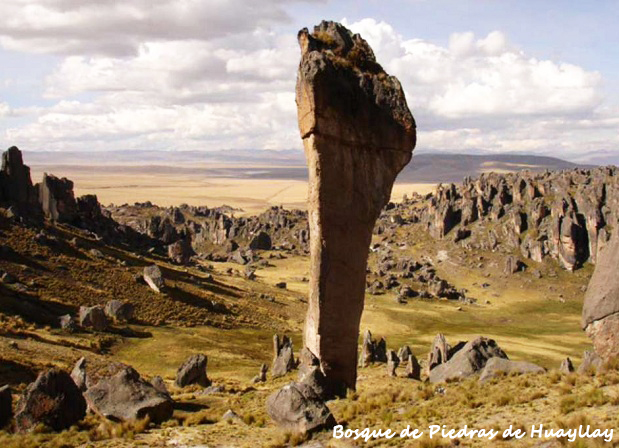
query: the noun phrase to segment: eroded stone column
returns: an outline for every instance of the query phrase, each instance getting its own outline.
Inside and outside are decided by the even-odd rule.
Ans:
[[[307,29],[301,30],[298,37],[302,55],[298,73],[296,92],[299,125],[309,169],[309,194],[308,203],[311,259],[309,305],[305,326],[304,343],[320,360],[322,369],[330,384],[341,394],[346,387],[355,389],[359,324],[363,308],[367,259],[374,223],[389,199],[396,176],[411,159],[416,140],[415,121],[408,108],[402,87],[396,78],[388,75],[376,61],[372,49],[359,35],[354,35],[339,23],[323,22],[310,34]]]

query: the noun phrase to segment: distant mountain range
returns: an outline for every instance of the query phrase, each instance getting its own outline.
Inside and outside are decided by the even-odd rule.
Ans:
[[[109,151],[104,153],[84,152],[24,152],[26,160],[33,166],[53,172],[59,167],[66,166],[90,168],[98,167],[102,172],[139,170],[143,172],[149,170],[154,173],[174,170],[196,174],[202,173],[206,176],[267,179],[284,179],[307,180],[307,173],[303,151],[297,150],[270,151],[264,150],[230,150],[209,152],[203,151],[165,151],[127,150],[125,151]],[[573,163],[557,158],[533,155],[511,154],[461,154],[442,152],[437,153],[423,152],[414,155],[413,160],[398,177],[398,182],[417,183],[459,182],[466,176],[476,176],[484,172],[509,172],[523,170],[536,171],[572,169],[578,167],[587,168],[595,165]]]

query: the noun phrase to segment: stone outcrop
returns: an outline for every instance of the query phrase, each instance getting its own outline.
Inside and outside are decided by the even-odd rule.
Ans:
[[[191,258],[194,254],[191,244],[191,235],[186,235],[181,238],[177,241],[173,243],[168,246],[168,257],[175,263],[179,264],[184,265],[188,264]]]
[[[0,171],[0,203],[17,207],[20,213],[31,213],[38,209],[37,193],[32,183],[30,173],[30,168],[24,164],[22,154],[17,147],[13,146],[2,154],[2,165]]]
[[[599,254],[595,269],[586,290],[581,323],[582,327],[593,342],[595,350],[602,359],[606,360],[619,355],[619,233],[615,232],[612,238],[605,248]]]
[[[44,173],[42,182],[36,185],[38,192],[38,199],[45,217],[55,222],[70,223],[76,219],[78,210],[73,190],[73,182],[66,178],[59,179],[55,176]]]
[[[76,362],[71,372],[71,377],[80,391],[84,391],[87,390],[90,382],[88,377],[86,367],[87,363],[86,359],[83,357]]]
[[[207,367],[208,357],[202,354],[197,354],[191,356],[179,367],[177,371],[175,384],[179,387],[183,387],[192,384],[197,384],[203,387],[207,387],[212,384],[207,375]]]
[[[321,397],[316,393],[312,387],[306,384],[290,383],[272,394],[267,400],[267,411],[270,417],[283,429],[299,433],[309,433],[320,430],[332,428],[336,423],[335,419]]]
[[[162,273],[160,269],[157,265],[152,265],[144,268],[143,272],[143,276],[144,280],[153,291],[159,293],[163,290],[165,286],[165,282]]]
[[[79,310],[79,323],[82,328],[91,328],[96,331],[104,331],[108,328],[109,324],[108,320],[104,311],[103,307],[99,306],[85,307],[87,306],[81,306]]]
[[[19,402],[15,419],[18,430],[27,431],[32,429],[39,424],[43,424],[56,431],[67,429],[82,419],[86,413],[86,403],[82,394],[69,374],[59,369],[52,369],[40,374],[36,380],[27,387]]]
[[[125,302],[118,300],[112,300],[107,302],[104,308],[105,315],[109,318],[117,322],[130,322],[133,318],[135,308],[133,304],[129,302]]]
[[[125,367],[111,377],[102,379],[94,386],[88,389],[84,395],[90,409],[104,417],[116,421],[126,421],[142,419],[148,417],[151,422],[158,423],[168,420],[172,416],[174,403],[169,395],[158,390],[140,377],[139,373],[130,367]]]
[[[474,340],[469,342],[450,357],[449,361],[440,364],[433,368],[430,372],[429,378],[432,383],[444,382],[463,379],[478,373],[485,367],[489,359],[496,357],[507,359],[507,356],[499,347],[494,340],[481,337],[479,337]]]
[[[363,308],[367,259],[374,223],[389,199],[393,183],[397,175],[410,160],[416,140],[415,122],[408,108],[403,90],[397,79],[388,75],[376,61],[374,54],[367,42],[338,23],[324,21],[311,32],[304,28],[298,35],[301,52],[296,91],[299,125],[309,170],[309,190],[308,213],[311,239],[310,244],[311,259],[309,305],[305,325],[305,345],[320,359],[322,368],[329,382],[337,383],[342,391],[346,388],[355,388],[357,363],[357,342],[360,318]]]
[[[278,335],[274,335],[273,340],[274,357],[271,369],[273,379],[283,376],[294,369],[295,364],[292,341],[288,336],[284,336],[280,339]]]

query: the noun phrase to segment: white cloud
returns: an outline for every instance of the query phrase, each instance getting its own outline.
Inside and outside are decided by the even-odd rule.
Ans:
[[[299,52],[294,34],[276,29],[278,24],[289,23],[284,0],[268,0],[264,3],[241,0],[133,0],[122,3],[111,0],[92,1],[76,0],[11,0],[0,4],[0,45],[24,51],[62,53],[59,63],[44,81],[46,98],[55,105],[11,109],[7,103],[0,104],[0,117],[10,114],[21,117],[18,124],[3,132],[8,141],[32,149],[63,149],[150,148],[155,149],[300,148],[294,99],[294,88]],[[523,150],[538,151],[559,150],[563,153],[595,148],[602,142],[614,142],[619,111],[604,107],[601,75],[569,63],[534,58],[511,43],[500,30],[482,37],[469,32],[453,33],[444,45],[420,39],[406,39],[387,22],[366,19],[347,25],[368,40],[386,71],[400,78],[419,128],[418,148],[504,151]]]
[[[195,40],[206,41],[252,31],[258,27],[267,27],[292,21],[284,6],[292,0],[152,0],[129,0],[121,2],[113,0],[4,0],[0,4],[0,43],[7,49],[40,53],[79,54],[92,54],[122,56],[135,54],[144,41]],[[306,2],[322,2],[322,0],[299,0]]]
[[[3,102],[1,102],[0,105],[0,118],[2,118],[6,117],[11,113],[11,109],[8,104],[9,103]]]

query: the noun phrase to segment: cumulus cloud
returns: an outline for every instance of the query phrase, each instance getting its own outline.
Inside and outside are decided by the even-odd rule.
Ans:
[[[112,56],[125,56],[137,53],[142,43],[146,41],[191,40],[205,41],[251,31],[258,27],[267,27],[292,21],[284,6],[291,0],[151,0],[129,0],[121,2],[113,0],[4,0],[0,4],[0,42],[6,49],[42,53],[79,54],[96,54]],[[307,2],[320,2],[323,0],[301,0]]]
[[[294,99],[294,85],[299,52],[294,34],[277,27],[290,23],[285,0],[250,1],[246,0],[133,0],[124,2],[73,0],[9,0],[0,4],[0,45],[20,51],[59,53],[58,63],[44,81],[44,98],[54,105],[12,109],[6,104],[0,104],[0,115],[21,116],[19,123],[3,132],[8,141],[36,149],[65,149],[148,148],[153,149],[300,148]],[[566,62],[533,58],[497,30],[481,37],[466,31],[446,36],[444,45],[421,39],[406,38],[386,22],[367,19],[344,23],[369,41],[382,65],[401,80],[419,127],[419,149],[560,151],[565,152],[596,148],[600,143],[618,140],[613,133],[619,112],[604,107],[600,74]]]

